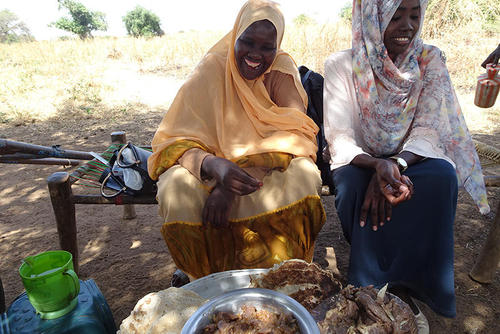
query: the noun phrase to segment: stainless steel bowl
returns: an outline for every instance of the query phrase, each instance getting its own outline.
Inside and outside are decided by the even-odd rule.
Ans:
[[[215,273],[205,276],[183,286],[182,288],[190,290],[196,293],[202,297],[209,300],[230,291],[250,287],[251,279],[249,278],[253,275],[259,275],[267,273],[270,269],[241,269],[237,270],[233,270]]]
[[[203,328],[210,323],[214,313],[222,311],[236,313],[240,312],[241,306],[246,305],[251,305],[260,310],[265,310],[277,313],[291,314],[296,318],[301,334],[318,334],[320,333],[317,325],[310,313],[301,305],[297,301],[286,295],[272,290],[256,288],[245,288],[228,292],[214,298],[199,308],[189,319],[183,327],[181,334],[195,334],[202,333]]]

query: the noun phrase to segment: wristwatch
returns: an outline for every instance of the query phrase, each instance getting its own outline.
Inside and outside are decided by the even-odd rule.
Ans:
[[[395,161],[397,165],[400,172],[401,173],[403,173],[408,167],[407,161],[403,159],[403,158],[395,156],[392,156],[388,158],[391,159]]]

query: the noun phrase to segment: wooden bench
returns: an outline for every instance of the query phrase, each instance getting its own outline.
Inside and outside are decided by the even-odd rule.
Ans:
[[[81,195],[73,193],[72,187],[77,181],[85,177],[84,173],[78,170],[70,174],[66,172],[55,172],[47,178],[49,192],[56,220],[60,246],[64,250],[69,251],[73,256],[73,260],[75,272],[78,273],[79,267],[79,255],[77,241],[77,232],[75,210],[75,204],[106,204],[123,205],[123,219],[132,219],[136,217],[135,209],[133,204],[157,204],[155,196],[143,197],[135,197],[124,195],[120,195],[112,199],[108,199],[101,196],[101,194]],[[111,142],[115,145],[121,145],[126,143],[126,133],[121,131],[111,133]]]

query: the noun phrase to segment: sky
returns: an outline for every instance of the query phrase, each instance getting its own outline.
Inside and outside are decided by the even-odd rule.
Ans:
[[[155,13],[160,19],[162,28],[167,34],[183,30],[205,30],[230,31],[239,10],[246,0],[77,0],[93,11],[100,11],[105,14],[108,25],[108,32],[93,34],[97,35],[126,36],[126,31],[122,17],[139,5]],[[7,9],[16,14],[28,27],[37,40],[53,39],[67,34],[58,29],[46,26],[63,16],[70,16],[65,9],[58,10],[58,0],[0,0],[0,10]],[[302,13],[321,23],[337,21],[339,10],[352,0],[279,0],[287,24],[291,24],[294,18]]]

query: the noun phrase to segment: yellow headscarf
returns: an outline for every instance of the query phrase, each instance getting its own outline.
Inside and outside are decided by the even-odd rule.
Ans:
[[[269,152],[280,152],[314,158],[317,150],[315,135],[319,129],[314,122],[301,111],[295,108],[279,107],[272,101],[264,85],[264,74],[254,80],[246,80],[239,74],[234,53],[234,45],[239,36],[254,22],[266,19],[273,23],[277,31],[277,43],[278,51],[273,63],[266,72],[279,71],[292,76],[305,107],[307,107],[307,96],[301,84],[296,64],[290,56],[279,48],[281,43],[284,31],[284,18],[276,3],[265,0],[249,0],[240,10],[232,31],[210,49],[181,88],[161,123],[152,141],[153,153],[148,162],[149,174],[154,179],[174,164],[185,151],[193,147],[197,147],[229,160],[240,157]]]

